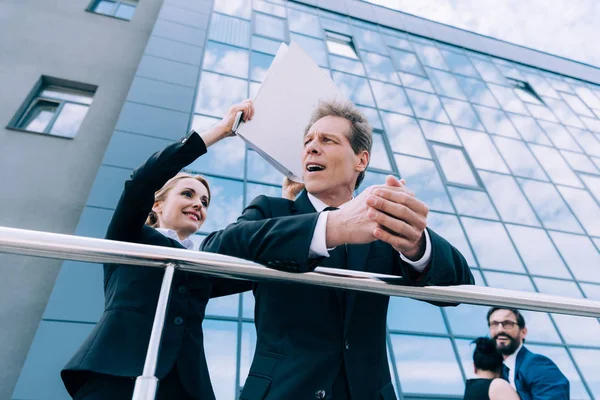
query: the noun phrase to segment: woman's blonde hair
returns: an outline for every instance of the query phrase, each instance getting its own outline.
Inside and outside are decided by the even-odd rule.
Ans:
[[[165,200],[170,190],[175,186],[176,182],[182,179],[190,178],[195,179],[201,183],[206,187],[208,195],[208,201],[207,208],[210,203],[211,197],[209,184],[205,178],[199,175],[194,175],[186,173],[178,173],[177,175],[166,182],[162,188],[155,192],[154,202],[163,201]],[[145,224],[153,228],[157,228],[159,224],[158,217],[156,213],[152,210],[151,210],[146,220]]]

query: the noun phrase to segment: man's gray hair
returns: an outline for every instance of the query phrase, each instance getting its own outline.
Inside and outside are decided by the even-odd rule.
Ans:
[[[354,153],[358,154],[362,151],[366,150],[370,154],[372,146],[372,128],[369,123],[367,118],[351,101],[321,101],[313,113],[309,123],[305,129],[304,136],[308,133],[313,124],[323,117],[330,116],[340,117],[349,121],[351,126],[348,138]],[[358,177],[355,186],[355,190],[359,187],[364,178],[366,171],[361,171]]]

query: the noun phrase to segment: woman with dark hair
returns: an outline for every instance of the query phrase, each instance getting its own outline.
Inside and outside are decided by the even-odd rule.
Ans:
[[[467,380],[465,389],[464,400],[519,400],[519,396],[509,383],[500,377],[502,372],[503,358],[501,354],[497,352],[496,348],[495,341],[486,337],[480,337],[473,341],[476,346],[473,356],[474,367],[474,371],[477,378]]]
[[[178,172],[208,151],[207,147],[230,135],[236,115],[241,110],[245,121],[251,119],[254,111],[252,101],[247,100],[232,107],[216,126],[200,135],[193,131],[184,139],[170,145],[150,157],[127,181],[107,231],[106,239],[175,248],[198,250],[190,238],[202,225],[206,219],[210,198],[208,183],[204,178]],[[105,310],[91,333],[61,372],[61,376],[69,394],[79,400],[123,400],[132,398],[136,377],[141,375],[145,359],[163,275],[163,269],[113,264],[104,264]],[[206,306],[209,298],[240,292],[246,289],[233,282],[181,271],[175,271],[155,376],[159,379],[157,400],[215,399],[204,351],[202,325]]]

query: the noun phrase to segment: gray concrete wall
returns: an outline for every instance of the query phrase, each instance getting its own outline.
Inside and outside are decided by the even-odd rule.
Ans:
[[[5,226],[65,233],[74,232],[90,191],[161,5],[163,0],[145,0],[140,2],[131,22],[86,12],[91,0],[4,0],[0,5],[0,226]],[[40,321],[62,262],[14,256],[0,255],[0,398],[5,399],[10,397]],[[98,86],[92,105],[76,137],[69,139],[26,133],[5,129],[41,75],[49,76]]]

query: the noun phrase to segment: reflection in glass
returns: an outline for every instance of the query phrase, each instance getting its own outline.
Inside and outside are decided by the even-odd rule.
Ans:
[[[509,87],[491,84],[488,85],[495,97],[499,102],[504,110],[517,113],[522,114],[528,115],[528,112],[523,103],[520,99],[515,93],[513,89]]]
[[[540,225],[532,209],[524,196],[521,192],[518,185],[513,177],[489,172],[479,171],[479,174],[501,217],[504,221],[536,226]]]
[[[393,151],[427,158],[431,158],[427,145],[420,131],[420,129],[415,119],[407,116],[385,112],[381,112],[382,117],[385,129],[387,133],[388,140]]]
[[[383,126],[377,110],[376,109],[362,106],[357,106],[360,110],[367,118],[373,129],[376,129],[383,130]]]
[[[545,170],[553,182],[582,188],[583,186],[575,173],[571,169],[561,156],[557,149],[536,145],[530,145],[530,148]]]
[[[243,323],[242,326],[241,343],[240,366],[240,371],[239,375],[240,379],[239,386],[243,387],[249,373],[251,364],[254,357],[256,344],[257,340],[256,335],[256,329],[253,323]],[[233,396],[228,398],[234,398]]]
[[[350,58],[357,60],[358,57],[354,49],[350,44],[350,42],[344,43],[330,39],[331,38],[326,38],[326,45],[329,52],[333,55],[338,55]]]
[[[443,308],[448,318],[453,334],[456,335],[476,337],[489,335],[489,330],[487,325],[486,316],[489,307],[462,304],[456,307],[451,307]],[[472,352],[469,358],[472,363]]]
[[[581,119],[586,127],[590,130],[598,134],[600,134],[600,122],[598,119],[585,117],[581,117]]]
[[[330,53],[329,58],[330,64],[332,69],[341,71],[346,72],[357,75],[365,76],[365,71],[363,65],[360,61],[353,60],[343,57],[341,57],[331,54]]]
[[[358,190],[355,191],[355,195],[359,194],[365,189],[373,185],[380,185],[385,183],[385,180],[388,174],[384,173],[379,173],[369,169],[367,169],[364,179],[360,186]]]
[[[375,105],[367,80],[364,78],[334,71],[332,74],[332,78],[342,93],[352,101],[358,104],[374,107]]]
[[[247,78],[248,72],[248,52],[242,49],[210,41],[208,41],[204,55],[203,69],[243,78]]]
[[[464,391],[464,383],[450,340],[446,338],[427,337],[392,334],[390,337],[402,390],[405,393],[449,394],[462,395]],[[431,384],[432,372],[435,371],[435,385]]]
[[[594,118],[594,114],[591,111],[580,98],[574,95],[565,93],[561,93],[562,97],[565,101],[571,108],[576,113],[580,115]]]
[[[383,81],[396,84],[400,84],[400,82],[395,69],[390,58],[374,53],[362,51],[360,55],[370,78],[383,80]]]
[[[324,67],[328,67],[328,53],[323,40],[311,38],[309,37],[297,34],[291,33],[290,36],[290,40],[295,42],[320,66]]]
[[[578,233],[583,233],[577,221],[569,210],[567,206],[560,196],[554,185],[546,183],[517,178],[522,187],[526,195],[532,204],[543,224],[546,228]]]
[[[460,224],[458,218],[454,215],[445,214],[434,212],[429,212],[427,220],[427,226],[435,231],[439,234],[460,251],[467,261],[469,266],[477,266],[477,265]],[[411,184],[408,188],[412,188]]]
[[[265,38],[258,36],[252,36],[252,46],[253,50],[269,54],[274,55],[276,54],[279,48],[281,43],[278,41]]]
[[[361,49],[378,52],[382,54],[387,54],[387,47],[386,47],[382,37],[379,33],[369,29],[364,29],[354,26],[353,27],[353,38],[358,48]]]
[[[585,294],[586,298],[587,298],[595,300],[600,300],[600,285],[584,283],[579,283],[582,288]]]
[[[470,104],[466,102],[456,100],[447,98],[442,98],[443,104],[451,120],[455,125],[466,128],[478,130],[483,130],[483,127],[479,121]]]
[[[460,217],[470,242],[475,252],[481,268],[520,272],[525,272],[517,254],[504,228],[502,223],[482,220],[465,217]],[[488,278],[487,272],[485,275]]]
[[[206,358],[212,384],[215,391],[215,396],[220,399],[233,399],[236,395],[235,385],[236,369],[231,366],[236,365],[237,355],[237,323],[205,319],[202,325],[204,333],[204,342]]]
[[[408,186],[420,200],[424,202],[432,210],[454,212],[446,193],[440,177],[433,161],[425,160],[396,154],[395,159],[402,178],[406,180]]]
[[[387,152],[384,145],[382,134],[377,133],[373,133],[373,141],[370,160],[369,167],[385,170],[391,171],[391,165],[388,156]]]
[[[562,186],[557,186],[560,192],[567,202],[589,235],[600,236],[600,208],[588,191]]]
[[[567,263],[576,279],[579,280],[594,282],[600,282],[600,254],[588,237],[570,234],[555,232],[550,232],[550,235],[564,259]]]
[[[266,75],[269,68],[274,57],[265,54],[254,52],[252,52],[251,57],[251,64],[250,77],[253,81],[262,82]]]
[[[593,194],[596,199],[600,202],[600,177],[588,175],[586,174],[581,174],[580,177],[582,178],[586,185],[589,191]]]
[[[454,73],[464,75],[470,76],[478,78],[479,76],[477,72],[469,60],[466,56],[449,51],[445,50],[440,50],[446,60],[447,64]]]
[[[20,128],[34,132],[45,132],[60,103],[38,100],[34,106],[32,107],[19,125]]]
[[[248,84],[246,80],[239,79],[220,75],[208,72],[202,72],[195,108],[196,113],[204,114],[221,118],[228,110],[231,105],[241,102],[247,97]]]
[[[407,98],[402,87],[371,80],[370,82],[377,104],[380,109],[412,115],[412,111]]]
[[[530,292],[535,292],[533,285],[530,278],[526,275],[505,273],[489,271],[484,271],[484,274],[488,283],[490,287],[514,290]]]
[[[548,179],[528,148],[522,141],[509,139],[497,136],[496,135],[493,139],[504,159],[512,171],[515,175],[543,180],[548,180]]]
[[[214,11],[224,14],[226,14],[246,19],[250,19],[251,13],[251,7],[250,9],[251,2],[246,0],[216,0],[214,3]]]
[[[235,221],[241,213],[243,209],[243,200],[242,196],[243,190],[243,184],[242,182],[208,176],[205,176],[211,188],[211,202],[208,211],[208,216],[200,231],[205,233],[209,233],[216,230],[222,229],[229,224]]]
[[[555,314],[553,317],[558,326],[559,331],[562,333],[563,337],[568,344],[592,346],[600,346],[600,324],[596,318],[590,318],[568,315]],[[573,293],[570,297],[575,297]]]
[[[419,90],[424,91],[431,93],[435,93],[433,87],[428,79],[423,77],[402,72],[398,72],[402,83],[405,87]]]
[[[318,17],[315,15],[298,11],[292,8],[288,8],[288,22],[290,31],[302,33],[307,35],[312,36],[319,38],[323,38],[323,31],[321,30]]]
[[[396,63],[397,68],[402,71],[414,74],[421,75],[426,75],[420,64],[415,54],[407,51],[395,49],[392,48],[391,51],[392,57]]]
[[[51,134],[73,138],[76,135],[79,128],[85,117],[88,110],[89,105],[84,105],[69,103],[65,103],[62,108],[50,131]]]
[[[534,277],[533,279],[536,286],[539,292],[542,293],[554,295],[559,296],[577,298],[584,298],[576,283],[572,280],[564,280],[545,278],[540,278]]]
[[[521,310],[521,312],[525,319],[528,330],[527,338],[528,342],[538,342],[561,343],[561,341],[555,328],[550,318],[549,314],[544,313]]]
[[[457,130],[467,152],[475,167],[504,173],[509,173],[509,171],[498,151],[487,134],[459,128]]]
[[[259,184],[251,183],[247,183],[246,188],[246,195],[245,204],[246,206],[254,200],[257,196],[263,195],[273,197],[282,197],[282,188],[278,186],[263,185]]]
[[[488,106],[492,107],[499,108],[499,106],[497,102],[485,84],[485,83],[479,80],[465,77],[458,76],[457,79],[464,92],[467,96],[471,102]]]
[[[447,72],[434,69],[430,68],[426,68],[427,73],[430,79],[438,94],[463,100],[467,100],[453,74]]]
[[[255,151],[249,150],[248,153],[248,170],[247,179],[254,181],[262,182],[277,185],[281,185],[283,175],[259,155]]]
[[[492,219],[499,219],[488,197],[485,192],[459,188],[455,187],[448,187],[449,192],[458,213],[464,215]]]
[[[600,143],[598,139],[590,132],[585,130],[569,127],[567,128],[571,133],[575,139],[583,149],[586,154],[593,156],[600,157]]]
[[[203,173],[215,174],[239,178],[243,178],[243,174],[245,153],[245,145],[243,141],[236,138],[228,138],[213,145],[207,153],[193,162],[187,169]],[[211,127],[219,120],[198,115],[194,117],[194,122],[192,128],[198,132],[202,132]]]
[[[571,351],[576,362],[579,367],[588,386],[596,398],[600,398],[600,374],[598,374],[598,361],[600,358],[600,350],[590,349],[580,349],[572,348]]]
[[[239,310],[239,294],[232,295],[211,299],[208,304],[206,308],[206,316],[228,316],[237,318]]]
[[[547,145],[551,145],[551,142],[533,118],[518,115],[509,113],[509,116],[515,126],[518,130],[524,140],[527,141]]]
[[[563,123],[571,126],[581,128],[585,128],[581,122],[578,118],[576,114],[562,101],[557,99],[551,99],[549,98],[544,100],[548,106],[554,113],[559,120]]]
[[[437,96],[409,89],[405,90],[412,104],[416,116],[422,118],[428,119],[440,122],[449,123],[449,120]]]
[[[461,143],[456,134],[453,126],[424,120],[419,120],[420,125],[426,138],[430,140],[446,143],[453,145],[460,146]]]
[[[574,140],[564,126],[544,121],[538,121],[538,122],[546,132],[555,146],[562,149],[570,150],[578,152],[582,151],[578,144]]]
[[[589,157],[583,154],[575,153],[568,151],[561,150],[560,152],[571,168],[577,171],[590,173],[593,174],[599,174],[600,172],[592,162]],[[581,177],[587,184],[587,175],[582,175]],[[594,188],[590,188],[593,192],[594,192]],[[589,183],[587,187],[590,187]],[[598,196],[595,197],[599,198]]]
[[[417,54],[418,54],[419,58],[424,65],[440,69],[449,70],[439,50],[432,46],[413,42],[413,45]]]
[[[261,0],[254,0],[253,3],[254,9],[261,12],[274,15],[285,19],[286,13],[286,8],[281,6],[277,5]]]
[[[574,89],[577,94],[587,105],[589,107],[593,109],[600,110],[600,94],[597,90],[597,95],[594,95],[592,91],[586,87],[580,86],[575,86]]]
[[[528,270],[531,274],[569,279],[572,278],[545,230],[515,225],[506,224],[507,229]]]
[[[286,39],[286,27],[285,20],[283,19],[260,13],[254,13],[254,33],[271,38],[283,41],[287,40]]]
[[[388,328],[391,330],[415,332],[422,332],[444,334],[448,333],[439,307],[434,306],[428,303],[407,298],[395,297],[391,297],[387,317]]]
[[[409,40],[395,36],[388,35],[384,34],[382,34],[384,40],[390,47],[412,51],[412,47]],[[391,33],[394,35],[398,35],[397,31],[395,31]]]
[[[505,84],[506,80],[498,70],[492,63],[486,62],[473,57],[471,57],[471,60],[477,70],[483,79],[488,82],[492,82],[501,84]]]
[[[502,111],[476,105],[474,107],[482,121],[488,133],[492,133],[504,136],[521,139],[520,137],[510,121]]]
[[[210,25],[208,39],[237,46],[248,48],[250,43],[251,27],[251,22],[249,21],[217,13],[213,13]],[[236,34],[232,36],[231,32],[236,32]]]
[[[476,177],[461,149],[438,145],[432,145],[433,149],[442,168],[442,170],[448,182],[473,186],[479,186]]]
[[[549,109],[545,106],[528,103],[525,107],[530,111],[531,115],[538,119],[543,119],[549,121],[558,123],[559,122]]]

